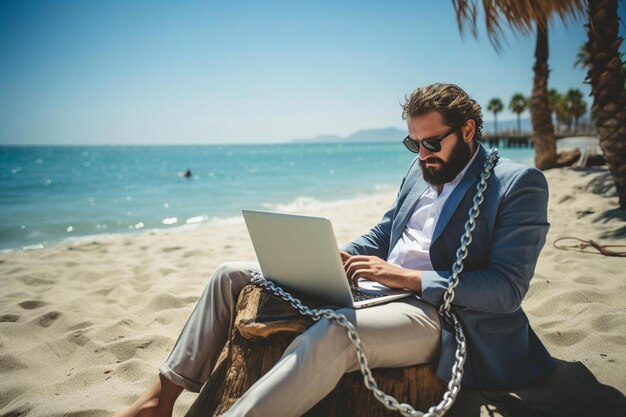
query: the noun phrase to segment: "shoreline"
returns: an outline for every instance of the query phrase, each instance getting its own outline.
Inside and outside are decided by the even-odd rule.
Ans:
[[[39,250],[0,253],[0,274],[4,278],[0,291],[0,365],[4,377],[0,381],[0,414],[39,416],[58,416],[70,414],[106,416],[133,402],[154,379],[159,365],[166,357],[213,270],[223,261],[256,260],[245,226],[243,222],[223,225],[198,224],[188,228],[171,228],[127,234],[86,242],[66,242]],[[545,171],[550,187],[549,218],[551,227],[523,306],[536,333],[560,364],[554,385],[539,385],[541,394],[531,391],[519,391],[522,398],[534,398],[556,415],[576,414],[581,408],[577,401],[616,405],[626,393],[626,284],[623,279],[624,259],[560,250],[553,247],[555,239],[568,235],[597,240],[602,244],[623,244],[626,240],[626,213],[617,209],[617,198],[611,196],[610,177],[604,168],[588,169],[561,169]],[[331,204],[305,213],[330,217],[339,245],[365,232],[376,223],[393,202],[396,191],[392,190]],[[463,390],[450,416],[460,416],[475,408],[482,417],[486,400],[473,390]],[[198,394],[183,392],[173,414],[182,417]],[[595,382],[590,382],[566,371],[582,366]],[[561,386],[567,386],[568,401],[564,401]]]
[[[175,232],[198,227],[218,227],[223,225],[245,223],[241,214],[240,214],[226,217],[202,215],[192,217],[179,224],[147,228],[137,228],[122,231],[97,233],[64,237],[57,240],[46,240],[26,245],[0,249],[0,254],[17,253],[25,251],[35,251],[49,249],[59,245],[78,245],[94,241],[121,238],[147,233],[156,234],[170,231]],[[355,203],[361,200],[372,198],[389,198],[390,205],[396,195],[392,185],[386,184],[377,184],[373,186],[373,191],[368,195],[361,193],[352,197],[329,200],[320,200],[314,197],[304,196],[298,197],[291,201],[283,204],[264,204],[259,210],[276,211],[288,213],[298,213],[302,214],[319,212],[342,205]],[[190,221],[189,220],[202,218],[202,220]]]

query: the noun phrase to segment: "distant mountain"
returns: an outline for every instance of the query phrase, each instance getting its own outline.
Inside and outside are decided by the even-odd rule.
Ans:
[[[399,142],[406,136],[406,132],[407,131],[392,127],[387,128],[367,129],[360,130],[346,137],[335,135],[322,135],[311,138],[307,138],[295,139],[290,142],[296,143],[324,143],[347,142],[357,143],[364,142]]]
[[[407,135],[407,131],[392,127],[387,128],[365,129],[359,130],[348,136],[344,137],[337,135],[321,135],[311,138],[303,138],[291,140],[292,143],[340,143],[379,142],[399,142]],[[501,133],[517,131],[517,119],[508,120],[498,120],[498,131]],[[484,119],[483,133],[490,134],[494,134],[494,129],[493,114],[485,114]],[[532,131],[532,125],[529,118],[522,118],[520,121],[522,132],[528,133]]]

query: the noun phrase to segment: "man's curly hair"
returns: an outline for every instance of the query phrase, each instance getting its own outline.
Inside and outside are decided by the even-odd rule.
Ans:
[[[405,119],[426,114],[435,111],[441,114],[445,124],[451,127],[463,125],[468,119],[474,119],[476,126],[476,131],[474,136],[474,140],[479,140],[482,134],[483,122],[483,117],[480,105],[458,86],[454,84],[436,83],[419,88],[412,92],[410,96],[405,97],[405,102],[402,106],[403,110],[402,117]]]

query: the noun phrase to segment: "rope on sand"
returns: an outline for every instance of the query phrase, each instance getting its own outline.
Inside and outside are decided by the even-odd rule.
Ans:
[[[561,237],[553,242],[553,246],[557,249],[587,253],[601,254],[605,256],[626,257],[626,251],[616,251],[606,248],[626,248],[626,245],[602,245],[592,240],[585,240],[575,237]],[[558,242],[563,240],[574,240],[580,242],[576,244],[566,245],[557,245]],[[599,252],[585,250],[590,247],[592,247]]]

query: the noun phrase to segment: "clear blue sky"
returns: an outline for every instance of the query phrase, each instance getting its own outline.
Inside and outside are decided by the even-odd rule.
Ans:
[[[509,36],[505,52],[498,56],[484,34],[477,40],[459,34],[451,1],[192,1],[6,1],[0,3],[0,144],[126,144],[279,142],[322,134],[346,135],[360,129],[394,126],[404,128],[399,104],[405,95],[418,86],[433,82],[453,82],[462,86],[484,106],[491,97],[500,97],[506,104],[514,92],[531,93],[534,37]],[[586,72],[572,67],[577,50],[587,37],[581,21],[570,24],[566,30],[559,21],[550,32],[550,86],[562,91],[577,87],[587,94],[591,91],[583,82]],[[499,119],[513,119],[513,115],[505,110]]]

